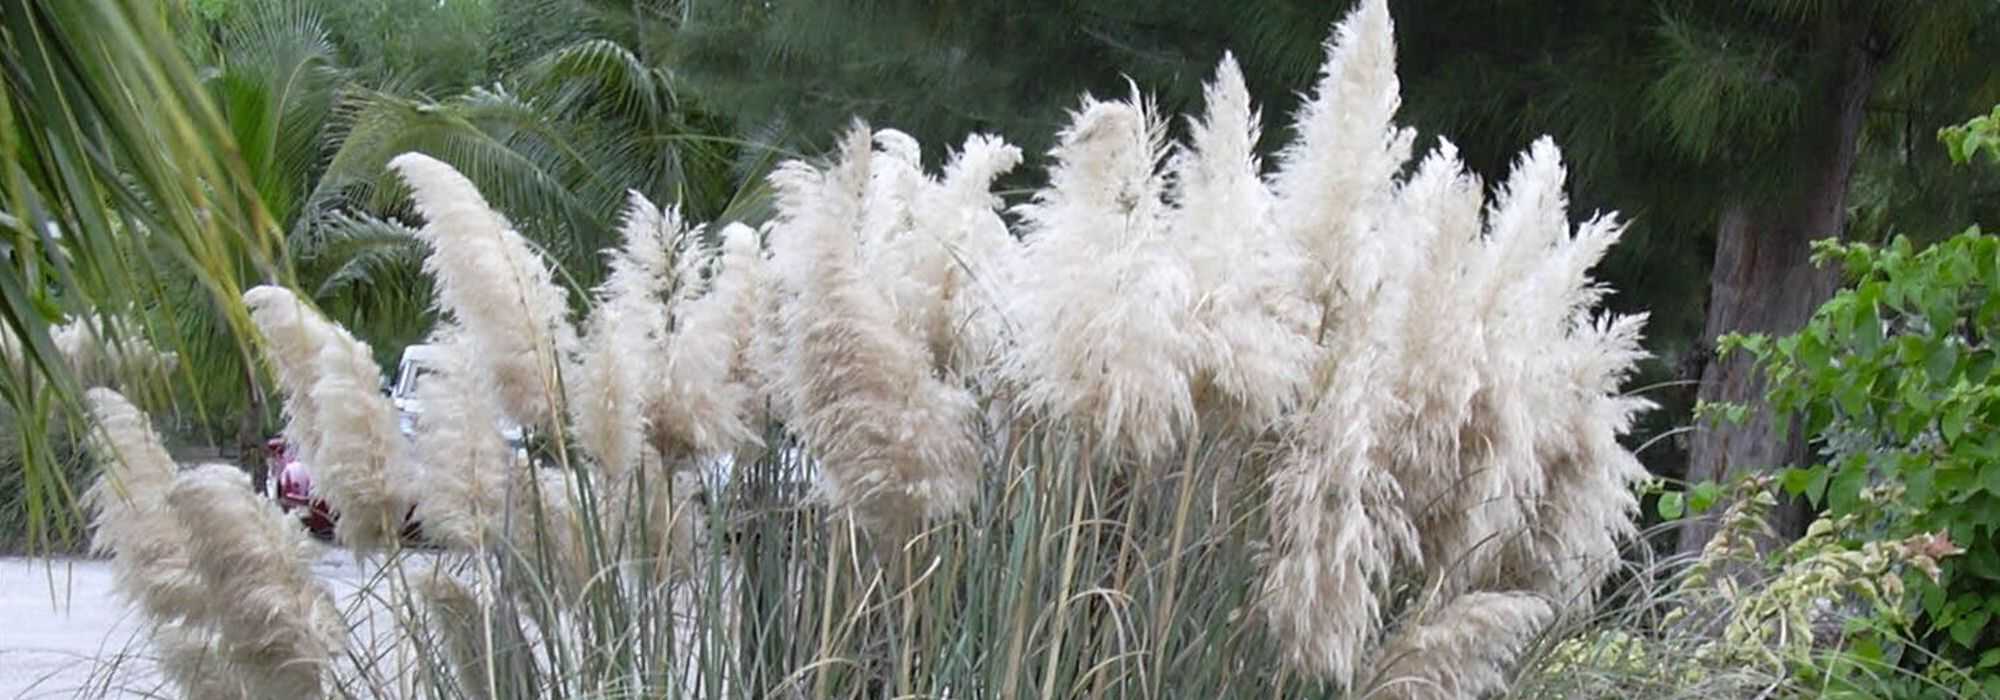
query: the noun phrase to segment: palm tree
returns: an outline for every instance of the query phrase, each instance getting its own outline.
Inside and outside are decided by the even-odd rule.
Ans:
[[[349,66],[329,17],[353,26],[374,26],[358,10],[471,12],[484,3],[342,3],[313,0],[226,6],[219,17],[202,17],[185,4],[124,0],[5,0],[5,101],[0,103],[0,227],[11,274],[0,276],[0,309],[21,361],[9,363],[0,396],[19,422],[18,470],[29,522],[67,528],[70,490],[57,467],[52,425],[74,421],[80,386],[59,361],[48,330],[63,317],[116,309],[137,317],[144,334],[181,357],[172,391],[153,391],[191,431],[211,441],[231,431],[244,447],[263,436],[269,411],[239,291],[254,282],[290,285],[371,342],[385,361],[427,331],[432,319],[411,215],[383,165],[408,150],[429,153],[468,173],[533,241],[554,253],[578,285],[593,284],[602,265],[595,252],[614,240],[613,219],[629,189],[713,220],[760,217],[755,183],[772,150],[727,136],[729,122],[678,91],[671,74],[610,35],[581,33],[491,79],[440,100],[432,91],[458,88],[449,69],[435,81],[393,65]],[[450,18],[442,23],[499,45],[511,40],[476,22]]]
[[[189,20],[170,5],[138,0],[10,0],[0,4],[0,67],[6,79],[0,102],[0,220],[8,273],[0,276],[0,320],[16,348],[0,382],[0,398],[20,422],[15,432],[20,448],[21,486],[31,525],[53,520],[63,535],[70,490],[56,463],[56,427],[77,417],[78,382],[64,367],[48,335],[53,323],[92,310],[133,310],[149,334],[177,341],[186,338],[164,327],[177,318],[205,316],[227,332],[215,337],[220,353],[248,367],[248,319],[237,299],[244,279],[289,280],[289,267],[277,221],[265,206],[221,111],[202,97],[202,81],[177,44],[176,24]],[[198,388],[214,377],[184,362],[180,378]],[[116,343],[121,329],[108,322],[102,330]],[[32,540],[47,542],[38,529]]]

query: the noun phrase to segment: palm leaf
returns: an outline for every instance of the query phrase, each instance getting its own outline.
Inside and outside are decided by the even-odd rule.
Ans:
[[[101,308],[170,310],[175,301],[140,283],[142,268],[164,264],[182,271],[201,300],[214,308],[221,333],[208,336],[233,346],[229,356],[248,358],[248,318],[237,299],[245,278],[287,279],[284,245],[219,111],[204,99],[204,86],[184,56],[164,4],[131,0],[20,0],[0,5],[0,68],[6,72],[0,143],[9,274],[0,275],[0,319],[7,333],[21,340],[21,371],[9,371],[0,383],[0,399],[31,424],[46,425],[76,414],[78,386],[55,356],[46,332],[59,315]],[[24,487],[43,496],[41,515],[67,519],[68,509],[47,430],[18,430],[21,462],[0,467],[24,470]],[[182,363],[182,379],[198,385],[208,380]]]

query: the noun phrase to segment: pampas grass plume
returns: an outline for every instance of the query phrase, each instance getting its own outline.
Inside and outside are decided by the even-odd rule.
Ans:
[[[1128,102],[1086,101],[1056,148],[1049,186],[1019,210],[1025,224],[1026,249],[1018,273],[1006,295],[1007,315],[1019,328],[1005,368],[1024,405],[1043,414],[1074,420],[1094,434],[1100,452],[1150,460],[1174,448],[1195,417],[1191,384],[1196,343],[1185,318],[1194,295],[1190,271],[1164,235],[1163,178],[1154,170],[1161,154],[1163,129],[1138,97]]]
[[[623,246],[609,256],[609,275],[597,291],[596,304],[587,320],[588,340],[571,387],[572,427],[580,445],[595,458],[610,488],[622,488],[640,461],[646,433],[645,410],[654,390],[649,387],[656,374],[659,345],[664,341],[668,323],[665,298],[673,273],[670,247],[684,231],[641,194],[631,192],[621,228]]]
[[[798,276],[804,282],[786,323],[800,363],[793,391],[805,416],[800,431],[816,449],[822,465],[818,488],[821,499],[854,514],[861,522],[877,530],[894,531],[962,509],[971,497],[978,449],[970,429],[976,406],[969,392],[932,376],[923,343],[899,329],[884,292],[871,284],[858,265],[853,232],[859,221],[873,156],[866,127],[857,127],[846,140],[840,162],[825,173],[798,162],[785,165],[775,179],[785,206],[779,224],[783,240],[802,247]]]
[[[498,543],[506,507],[509,481],[519,478],[527,468],[495,427],[503,420],[496,393],[489,389],[468,354],[473,350],[463,335],[448,328],[435,337],[440,359],[429,380],[419,385],[416,398],[427,407],[417,427],[416,452],[423,467],[414,478],[423,497],[416,500],[414,515],[428,538],[454,548],[477,551]]]
[[[346,628],[328,593],[311,570],[318,551],[298,523],[252,491],[246,474],[231,465],[209,464],[180,474],[168,496],[168,505],[182,528],[201,535],[190,539],[189,558],[204,583],[211,603],[206,616],[253,698],[315,698],[324,696],[323,677],[345,640]]]
[[[416,235],[433,248],[423,267],[435,279],[438,302],[464,329],[478,350],[473,357],[498,391],[505,414],[519,425],[550,430],[564,413],[558,405],[562,397],[559,380],[564,363],[577,351],[578,339],[568,320],[568,294],[556,284],[548,262],[499,214],[491,209],[470,181],[448,165],[419,153],[406,153],[391,160],[389,165],[410,185],[417,208],[428,222]]]
[[[1454,599],[1441,608],[1416,615],[1379,651],[1372,678],[1370,696],[1400,700],[1451,700],[1492,696],[1506,689],[1506,669],[1537,633],[1554,617],[1550,604],[1536,597],[1514,593],[1471,593]]]
[[[754,231],[740,224],[727,227],[721,233],[722,247],[709,282],[699,295],[677,304],[673,311],[677,323],[666,341],[665,356],[655,380],[659,393],[648,402],[649,428],[655,436],[654,446],[668,461],[680,464],[699,456],[727,453],[758,440],[750,424],[751,402],[757,393],[738,363],[745,358],[756,313],[758,272],[762,259]],[[699,274],[691,265],[682,276],[691,279]]]
[[[314,491],[340,516],[335,525],[336,538],[359,553],[391,546],[399,538],[412,498],[406,491],[409,482],[408,441],[402,433],[396,409],[379,389],[383,382],[371,348],[343,331],[332,334],[318,350],[318,378],[312,389],[322,433],[310,465],[315,469]]]
[[[263,340],[263,356],[284,396],[283,405],[286,421],[282,434],[300,460],[315,461],[322,434],[318,405],[312,393],[320,377],[319,350],[331,341],[336,331],[333,325],[307,306],[290,289],[267,285],[252,288],[244,294],[244,302]]]
[[[208,595],[187,557],[190,534],[174,519],[165,502],[178,469],[144,414],[114,390],[98,388],[87,391],[86,399],[94,424],[90,445],[102,473],[84,495],[83,504],[91,512],[93,551],[113,554],[114,588],[156,620],[173,620],[196,616],[206,607]]]

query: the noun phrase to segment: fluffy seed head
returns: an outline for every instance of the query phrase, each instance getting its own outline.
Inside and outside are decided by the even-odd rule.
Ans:
[[[330,596],[311,570],[317,551],[298,523],[252,491],[247,476],[234,466],[210,464],[180,474],[168,496],[169,509],[184,529],[202,534],[189,540],[189,558],[216,604],[211,606],[206,619],[242,670],[239,675],[255,697],[322,697],[322,679],[345,640],[346,628]]]
[[[428,222],[416,235],[433,249],[423,266],[436,282],[438,304],[459,323],[479,350],[473,357],[499,392],[505,413],[519,425],[549,429],[560,415],[562,367],[578,348],[577,335],[567,319],[567,293],[556,284],[548,262],[499,214],[491,209],[470,181],[446,164],[421,154],[408,152],[391,160],[389,165],[410,185],[417,208]]]

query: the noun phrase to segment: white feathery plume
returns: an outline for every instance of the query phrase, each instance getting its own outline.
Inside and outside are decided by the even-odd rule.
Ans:
[[[87,314],[50,330],[50,339],[57,352],[62,355],[78,378],[87,386],[111,385],[125,378],[165,375],[178,361],[175,353],[161,351],[121,317]]]
[[[1522,573],[1519,583],[1558,598],[1565,606],[1588,606],[1594,598],[1595,586],[1618,561],[1618,543],[1634,534],[1633,515],[1639,507],[1632,486],[1648,477],[1642,465],[1616,440],[1628,432],[1635,416],[1653,405],[1642,398],[1621,396],[1618,388],[1645,354],[1639,343],[1645,316],[1588,316],[1604,291],[1588,274],[1622,232],[1624,226],[1611,216],[1598,216],[1579,226],[1573,237],[1560,230],[1553,248],[1520,283],[1534,290],[1523,295],[1542,308],[1523,340],[1545,350],[1522,358],[1528,383],[1540,391],[1537,404],[1544,407],[1533,427],[1541,481],[1534,504],[1532,536],[1521,542],[1529,548],[1525,561],[1518,555],[1508,568]],[[1577,581],[1592,583],[1579,590]]]
[[[252,288],[244,294],[244,302],[264,341],[261,347],[266,364],[271,368],[279,389],[284,392],[283,409],[287,421],[281,434],[300,459],[311,463],[319,449],[322,433],[318,405],[312,394],[319,379],[319,352],[335,335],[334,325],[304,304],[290,289],[266,285]]]
[[[399,540],[410,507],[408,441],[402,433],[397,410],[381,392],[381,371],[369,346],[336,327],[317,352],[318,376],[311,393],[320,431],[318,446],[308,462],[314,468],[313,495],[324,498],[330,509],[340,515],[335,524],[335,537],[359,554],[390,546]]]
[[[1377,655],[1368,696],[1402,700],[1452,700],[1492,696],[1506,689],[1506,669],[1554,615],[1549,603],[1527,594],[1482,592],[1461,595],[1439,609],[1422,612],[1389,639]]]
[[[458,688],[471,698],[484,699],[496,696],[498,679],[491,677],[495,650],[491,633],[498,630],[488,630],[486,614],[481,610],[492,602],[481,598],[470,586],[443,572],[433,572],[417,581],[416,591],[424,602],[429,623],[444,643],[447,658],[458,678]]]
[[[1411,281],[1425,286],[1410,293],[1414,304],[1455,305],[1448,318],[1461,324],[1462,350],[1471,354],[1473,378],[1453,377],[1463,370],[1441,364],[1416,337],[1430,319],[1413,314],[1404,328],[1405,359],[1401,386],[1412,409],[1403,413],[1398,425],[1409,432],[1396,462],[1409,514],[1425,535],[1421,543],[1428,577],[1444,598],[1486,585],[1520,585],[1515,576],[1502,571],[1505,560],[1526,560],[1533,504],[1540,500],[1546,479],[1538,452],[1537,415],[1552,410],[1559,391],[1531,372],[1559,335],[1559,318],[1546,308],[1545,282],[1535,278],[1536,266],[1552,257],[1568,229],[1559,157],[1551,143],[1539,140],[1517,163],[1488,213],[1485,234],[1464,275],[1448,288],[1446,279],[1416,275]],[[1418,178],[1398,193],[1407,209],[1423,205],[1432,172],[1420,169]],[[1463,219],[1460,212],[1416,216],[1433,220]],[[1427,229],[1405,227],[1423,236]],[[1449,298],[1423,301],[1441,293]]]
[[[1621,563],[1619,544],[1637,535],[1635,517],[1640,507],[1633,487],[1650,477],[1643,464],[1617,440],[1628,432],[1637,414],[1654,407],[1649,400],[1619,395],[1617,387],[1646,354],[1638,345],[1645,316],[1607,316],[1599,321],[1582,321],[1558,351],[1550,381],[1561,383],[1571,392],[1564,406],[1545,417],[1545,444],[1539,449],[1545,478],[1544,495],[1536,504],[1527,560],[1508,563],[1521,585],[1554,598],[1564,611],[1586,609],[1594,603],[1597,586]]]
[[[148,635],[158,657],[158,667],[164,677],[182,690],[183,697],[211,699],[252,698],[251,691],[216,634],[208,628],[175,623],[156,624]]]
[[[1296,139],[1280,154],[1281,168],[1272,178],[1278,201],[1279,225],[1304,249],[1311,264],[1307,274],[1307,291],[1329,318],[1338,318],[1345,305],[1359,301],[1345,296],[1375,290],[1380,262],[1379,240],[1370,235],[1375,216],[1389,196],[1394,176],[1408,159],[1415,132],[1395,127],[1392,120],[1401,102],[1395,67],[1393,26],[1385,0],[1363,0],[1336,26],[1316,88],[1295,119]]]
[[[1390,468],[1404,488],[1404,507],[1423,534],[1423,560],[1447,596],[1469,588],[1475,578],[1488,575],[1509,531],[1518,534],[1525,521],[1511,483],[1526,465],[1497,456],[1505,447],[1520,445],[1518,433],[1497,434],[1493,402],[1510,400],[1491,384],[1493,369],[1475,284],[1483,258],[1480,211],[1483,201],[1479,183],[1465,172],[1448,140],[1420,164],[1415,175],[1397,189],[1386,216],[1391,245],[1407,249],[1401,278],[1393,282],[1406,290],[1407,311],[1396,320],[1394,373],[1385,379],[1399,398],[1388,423],[1396,438],[1385,442]]]
[[[1279,227],[1309,259],[1303,290],[1319,315],[1308,330],[1323,349],[1305,408],[1293,420],[1288,449],[1271,479],[1275,557],[1263,583],[1265,613],[1296,665],[1346,688],[1354,681],[1381,627],[1383,589],[1399,563],[1420,561],[1418,528],[1404,508],[1406,486],[1395,479],[1391,425],[1401,406],[1380,387],[1399,373],[1398,338],[1411,292],[1402,288],[1415,267],[1407,243],[1383,232],[1398,170],[1407,159],[1414,134],[1391,123],[1398,101],[1392,26],[1383,0],[1365,0],[1337,26],[1318,88],[1296,118],[1297,139],[1281,155],[1281,170],[1272,177]]]
[[[1191,380],[1195,342],[1186,317],[1192,301],[1192,281],[1186,262],[1163,236],[1163,183],[1155,168],[1163,144],[1161,126],[1136,98],[1130,102],[1086,101],[1052,153],[1057,162],[1050,174],[1050,185],[1019,209],[1025,225],[1023,261],[1006,297],[1007,317],[1017,324],[1016,345],[1008,352],[1006,371],[1026,409],[1076,421],[1096,434],[1098,447],[1108,453],[1128,453],[1144,462],[1170,451],[1194,420]]]
[[[311,569],[317,550],[298,523],[252,491],[246,474],[230,465],[210,464],[180,474],[168,495],[168,507],[184,529],[201,534],[189,540],[189,557],[213,602],[206,616],[252,697],[314,698],[323,696],[322,679],[345,640],[346,628],[331,598]]]
[[[972,135],[946,166],[937,190],[917,208],[918,230],[932,232],[930,238],[916,237],[911,242],[925,246],[925,264],[914,271],[940,301],[916,325],[927,338],[936,364],[961,375],[977,375],[992,371],[1002,355],[1005,326],[1000,298],[1018,268],[1021,249],[998,212],[1002,202],[991,190],[996,179],[1021,164],[1022,152],[996,136]]]
[[[1481,268],[1482,313],[1490,319],[1507,318],[1523,329],[1543,329],[1566,316],[1561,308],[1552,308],[1539,297],[1557,292],[1548,285],[1556,280],[1536,279],[1534,284],[1524,283],[1568,236],[1567,200],[1564,192],[1566,172],[1553,140],[1545,136],[1536,140],[1514,165],[1488,216],[1488,256]]]
[[[646,437],[645,414],[657,356],[667,328],[665,297],[673,274],[670,236],[680,235],[678,224],[669,229],[660,210],[635,190],[630,193],[621,230],[624,246],[610,255],[608,276],[597,292],[596,304],[587,320],[588,339],[579,361],[579,371],[569,384],[572,428],[580,446],[595,458],[604,476],[602,482],[611,490],[621,489],[641,460]]]
[[[212,539],[267,527],[296,528],[296,524],[273,512],[279,521],[257,520],[227,523],[230,532],[210,532],[216,522],[190,523],[170,497],[179,492],[178,471],[143,414],[116,392],[96,388],[86,393],[95,426],[92,442],[103,472],[83,500],[93,513],[94,550],[113,553],[114,586],[121,596],[136,603],[154,623],[151,635],[162,673],[190,698],[271,698],[270,691],[283,685],[287,693],[299,687],[275,681],[291,675],[279,648],[245,642],[267,632],[261,621],[236,616],[234,589],[217,589],[214,562],[202,558],[214,554]],[[252,506],[262,504],[248,489],[247,478],[232,467],[214,467],[227,471]],[[337,641],[345,631],[335,618],[320,637]],[[316,677],[300,697],[316,697]],[[256,579],[253,572],[229,572],[233,578]],[[274,627],[288,624],[283,620],[272,620]],[[302,610],[308,617],[321,611]]]
[[[1346,688],[1353,680],[1382,625],[1381,597],[1397,564],[1417,559],[1418,532],[1402,509],[1402,490],[1382,459],[1383,408],[1377,405],[1378,381],[1384,374],[1385,352],[1369,343],[1366,315],[1345,322],[1331,352],[1338,358],[1321,395],[1315,397],[1304,414],[1293,418],[1292,434],[1279,466],[1270,476],[1274,556],[1265,573],[1261,601],[1264,613],[1295,665]]]
[[[416,234],[433,249],[423,266],[436,282],[438,304],[455,318],[479,350],[473,356],[481,371],[489,375],[507,417],[523,427],[550,429],[565,412],[559,407],[561,369],[578,348],[577,335],[568,321],[567,293],[555,282],[548,262],[498,213],[492,210],[471,182],[448,165],[420,153],[404,153],[388,163],[410,185],[417,208],[428,221]]]
[[[996,298],[1009,261],[1018,248],[997,212],[1000,201],[990,192],[993,180],[1020,163],[1020,151],[993,137],[973,135],[945,168],[942,180],[927,177],[919,170],[918,153],[899,131],[879,130],[875,139],[885,156],[871,182],[868,211],[891,211],[890,216],[870,216],[862,226],[865,233],[878,218],[895,220],[884,239],[864,233],[864,262],[870,270],[880,270],[903,328],[924,338],[934,367],[960,375],[974,374],[990,363],[998,341]]]
[[[920,263],[913,258],[912,242],[926,233],[915,231],[915,206],[935,185],[922,170],[920,146],[911,136],[893,129],[873,131],[874,152],[855,230],[857,261],[861,268],[875,272],[872,284],[881,288],[899,324],[907,331],[911,328],[910,320],[923,314],[926,307],[936,302],[924,286],[914,268]]]
[[[113,555],[114,587],[124,598],[133,601],[154,620],[169,621],[199,616],[206,607],[209,595],[187,557],[189,533],[175,520],[165,504],[178,468],[151,426],[148,417],[115,391],[99,388],[85,392],[94,425],[90,446],[102,472],[82,500],[92,514],[92,550]]]
[[[423,466],[416,478],[422,498],[417,499],[414,518],[421,523],[426,537],[460,550],[482,550],[497,543],[506,509],[509,481],[521,478],[526,469],[497,429],[503,420],[497,399],[467,355],[474,350],[463,334],[447,328],[434,337],[439,357],[432,377],[418,386],[416,398],[426,409],[416,428],[415,448]]]
[[[1236,60],[1226,53],[1206,90],[1207,117],[1190,125],[1191,141],[1172,161],[1174,208],[1170,216],[1174,242],[1188,258],[1194,282],[1193,330],[1198,340],[1197,364],[1206,401],[1223,409],[1210,412],[1255,432],[1273,425],[1294,406],[1317,357],[1308,302],[1300,293],[1305,261],[1295,242],[1279,234],[1272,217],[1273,196],[1261,178],[1257,153],[1258,119]]]
[[[1565,173],[1552,140],[1538,139],[1516,163],[1489,210],[1483,255],[1462,287],[1479,290],[1472,307],[1482,334],[1481,385],[1474,395],[1462,438],[1461,477],[1428,501],[1417,517],[1428,534],[1424,551],[1446,596],[1481,584],[1522,586],[1518,579],[1536,557],[1521,550],[1531,545],[1534,504],[1542,501],[1547,482],[1543,457],[1550,440],[1567,440],[1567,436],[1545,431],[1541,414],[1564,414],[1565,391],[1536,370],[1559,342],[1571,314],[1559,307],[1565,292],[1554,288],[1548,274],[1541,274],[1570,230],[1563,190]]]
[[[794,393],[804,414],[799,431],[818,452],[821,468],[817,489],[819,498],[853,514],[865,527],[892,531],[962,509],[972,496],[978,450],[970,428],[976,406],[970,393],[931,374],[922,342],[900,331],[884,291],[873,285],[858,264],[854,231],[859,224],[873,157],[865,128],[859,126],[846,140],[841,162],[825,173],[799,162],[786,163],[773,177],[781,201],[776,247],[798,245],[789,274],[802,285],[785,322],[799,362]]]
[[[787,247],[789,230],[778,228],[773,221],[764,227],[771,242],[755,271],[756,304],[751,337],[747,353],[749,374],[758,398],[765,402],[770,419],[790,424],[801,422],[804,410],[797,389],[805,384],[799,374],[798,349],[791,341],[798,336],[793,327],[802,281],[797,275],[804,253],[797,244]],[[780,189],[776,194],[779,211],[801,204],[806,193],[787,193]]]
[[[739,224],[726,227],[721,233],[722,249],[704,292],[674,307],[675,327],[667,341],[666,356],[659,368],[658,395],[650,404],[649,416],[655,447],[670,463],[688,464],[694,457],[729,452],[758,440],[749,420],[755,390],[738,367],[752,328],[761,255],[754,230]],[[691,267],[684,275],[699,274]]]
[[[932,183],[922,170],[920,146],[911,136],[893,129],[874,131],[873,141],[876,151],[865,190],[860,222],[855,234],[859,239],[859,258],[867,269],[880,269],[885,258],[898,252],[895,244],[913,235],[915,204]],[[891,294],[891,301],[902,301],[903,294]],[[900,261],[894,265],[902,268],[908,261]]]
[[[1485,354],[1475,291],[1464,284],[1481,254],[1481,186],[1477,179],[1466,173],[1451,142],[1442,140],[1437,149],[1422,161],[1413,177],[1397,189],[1387,222],[1392,243],[1410,248],[1413,262],[1403,283],[1408,287],[1409,308],[1397,338],[1400,375],[1395,390],[1407,408],[1401,429],[1412,438],[1392,445],[1399,463],[1433,471],[1423,479],[1437,483],[1451,480],[1442,470],[1457,462],[1459,427],[1464,424],[1472,395],[1480,388],[1479,361]]]

